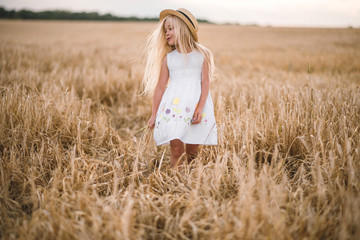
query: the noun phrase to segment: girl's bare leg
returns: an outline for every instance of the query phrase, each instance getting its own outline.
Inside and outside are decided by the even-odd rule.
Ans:
[[[183,142],[178,139],[173,139],[175,140],[170,141],[170,147],[171,151],[170,162],[172,168],[176,166],[178,166],[182,165],[183,161],[181,158],[179,161],[179,159],[182,155],[184,152],[184,146]]]
[[[187,158],[188,163],[190,163],[197,155],[199,144],[186,144],[186,148]]]

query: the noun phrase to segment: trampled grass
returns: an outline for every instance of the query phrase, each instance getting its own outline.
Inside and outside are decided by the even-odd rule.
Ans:
[[[151,133],[145,126],[151,112],[151,99],[139,96],[143,65],[141,55],[146,36],[154,27],[154,23],[127,23],[32,21],[1,21],[0,26],[0,212],[0,235],[2,239],[360,239],[360,164],[359,160],[360,84],[360,29],[314,29],[200,25],[199,41],[212,50],[217,68],[217,76],[211,87],[218,127],[219,146],[203,147],[196,159],[181,172],[170,169],[168,147],[155,147]]]

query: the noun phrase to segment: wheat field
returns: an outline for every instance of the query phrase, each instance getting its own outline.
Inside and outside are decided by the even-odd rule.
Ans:
[[[217,25],[200,24],[199,40],[214,54],[217,73],[211,87],[218,129],[218,146],[201,148],[197,157],[181,171],[170,169],[168,146],[156,147],[150,130],[145,127],[151,113],[151,98],[139,96],[144,64],[142,57],[146,37],[155,27],[155,23],[36,21],[0,20],[0,235],[1,239],[343,239],[360,239],[360,53],[360,29],[275,28],[271,27]]]

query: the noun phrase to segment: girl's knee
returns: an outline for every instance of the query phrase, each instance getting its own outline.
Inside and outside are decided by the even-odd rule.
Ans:
[[[186,154],[189,155],[197,155],[197,148],[196,150],[192,150],[186,149]]]
[[[182,148],[180,147],[182,146],[175,146],[171,148],[171,151],[173,155],[177,158],[178,158],[184,153],[184,149]]]
[[[184,152],[184,146],[182,142],[178,141],[175,141],[171,143],[171,152],[174,157],[179,158]]]
[[[196,155],[198,151],[198,145],[196,144],[187,144],[186,147],[186,153],[189,155]]]

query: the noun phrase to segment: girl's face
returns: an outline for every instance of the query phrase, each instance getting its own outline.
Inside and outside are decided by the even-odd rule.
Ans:
[[[165,20],[164,30],[165,32],[165,36],[168,44],[171,46],[175,45],[175,33],[173,25],[170,24],[168,20]]]

